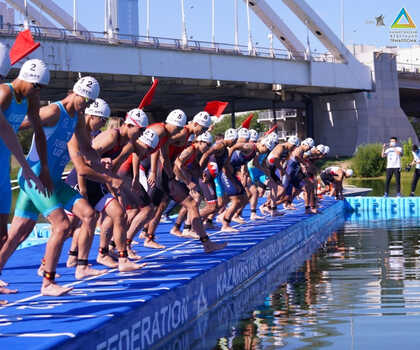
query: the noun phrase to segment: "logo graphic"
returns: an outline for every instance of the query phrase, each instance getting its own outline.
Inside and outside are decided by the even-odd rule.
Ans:
[[[391,26],[390,35],[390,41],[400,43],[400,42],[413,43],[417,43],[418,35],[415,23],[405,8],[402,8],[398,15],[395,19]]]
[[[416,28],[416,26],[411,17],[408,13],[405,8],[402,8],[400,12],[396,18],[391,26],[392,29],[399,29]],[[405,18],[405,22],[401,23],[403,18]]]
[[[385,26],[384,19],[384,15],[381,14],[380,16],[376,17],[375,18],[376,22],[376,26]]]

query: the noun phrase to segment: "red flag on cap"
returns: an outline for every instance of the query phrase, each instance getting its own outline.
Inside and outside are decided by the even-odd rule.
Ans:
[[[10,57],[11,65],[13,65],[20,60],[32,52],[40,46],[40,43],[36,43],[33,38],[29,29],[23,31],[18,34],[14,43],[10,51]]]
[[[277,124],[275,125],[270,129],[266,132],[265,131],[264,136],[268,135],[275,131],[277,129],[278,125]]]
[[[246,120],[242,123],[242,128],[244,128],[248,129],[250,126],[252,120],[254,116],[254,114],[250,114]]]
[[[229,103],[228,102],[216,101],[208,101],[204,109],[204,111],[208,112],[211,115],[218,117],[221,115]]]
[[[159,79],[154,79],[152,86],[150,88],[143,98],[138,108],[141,109],[142,109],[147,106],[150,105],[154,96],[155,91],[159,81],[157,80]]]

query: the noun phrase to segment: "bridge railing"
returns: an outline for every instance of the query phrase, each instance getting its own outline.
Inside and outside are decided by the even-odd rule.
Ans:
[[[408,74],[411,76],[415,75],[420,77],[420,64],[415,64],[399,61],[397,61],[397,71],[401,74],[407,73]]]
[[[125,34],[90,31],[74,31],[61,28],[55,28],[35,26],[30,26],[30,29],[36,39],[47,39],[73,41],[78,41],[118,45],[126,45],[138,47],[144,47],[190,51],[196,51],[221,54],[252,56],[301,61],[312,61],[337,63],[333,56],[329,53],[303,52],[294,52],[284,49],[261,47],[253,47],[250,51],[247,45],[237,45],[225,43],[216,43],[204,41],[190,40],[184,43],[180,39],[163,37],[145,36],[137,36]],[[23,25],[15,25],[5,24],[0,29],[0,36],[14,36],[23,29]]]

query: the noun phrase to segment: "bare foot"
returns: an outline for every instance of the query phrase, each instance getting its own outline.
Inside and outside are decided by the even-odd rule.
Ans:
[[[41,288],[41,295],[46,296],[61,296],[66,294],[71,291],[74,287],[62,287],[55,283],[49,282],[49,284],[47,285],[43,283],[42,287]]]
[[[5,305],[9,302],[7,300],[0,300],[0,305]]]
[[[0,281],[0,287],[5,287],[9,284],[8,283],[1,280]]]
[[[131,245],[136,245],[140,243],[138,241],[134,241],[134,239],[131,243]]]
[[[135,251],[129,247],[127,247],[127,250],[129,259],[136,260],[140,260],[141,258],[141,256],[137,255]]]
[[[250,219],[252,221],[264,219],[264,217],[259,216],[255,213],[252,213]]]
[[[224,213],[220,214],[216,217],[216,222],[223,223],[223,219]]]
[[[182,237],[187,238],[198,239],[200,238],[198,234],[194,231],[190,230],[184,230],[182,236]]]
[[[234,222],[241,224],[245,224],[246,222],[242,217],[238,216],[233,216],[231,220]]]
[[[66,263],[66,267],[71,268],[71,267],[75,267],[77,264],[77,256],[69,255]]]
[[[206,241],[208,242],[203,243],[204,250],[206,253],[210,253],[214,251],[224,249],[227,245],[227,243],[226,242],[222,243],[217,243],[210,240]]]
[[[120,272],[127,272],[137,270],[142,268],[147,265],[146,263],[138,264],[135,263],[130,261],[126,258],[120,258],[118,264],[118,268]]]
[[[222,232],[239,232],[239,230],[234,228],[230,226],[223,226],[221,229]]]
[[[160,245],[160,244],[153,240],[145,240],[144,244],[144,248],[145,247],[156,249],[164,249],[165,247],[164,245]]]
[[[17,290],[15,289],[10,289],[3,287],[1,287],[0,290],[0,294],[13,294],[17,293]]]
[[[259,209],[262,215],[266,215],[270,214],[270,212],[268,208],[263,205],[262,205],[258,207],[260,208]]]
[[[87,278],[85,277],[97,276],[101,275],[107,272],[107,270],[106,269],[102,270],[95,269],[90,267],[91,266],[86,266],[78,265],[76,269],[75,276],[75,278],[79,280],[80,279]]]
[[[38,276],[43,277],[44,277],[43,272],[44,274],[44,265],[41,264],[37,272]],[[60,274],[56,273],[55,276],[55,278],[60,278],[61,276]]]
[[[96,261],[98,263],[110,268],[114,268],[118,267],[118,262],[108,255],[105,255],[98,253]]]
[[[172,227],[171,231],[170,229],[170,234],[180,237],[184,236],[183,235],[183,233],[176,227]]]
[[[140,239],[145,239],[146,237],[146,236],[144,231],[142,231],[139,236]]]

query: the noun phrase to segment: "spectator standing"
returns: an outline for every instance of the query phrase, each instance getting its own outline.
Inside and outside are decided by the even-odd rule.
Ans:
[[[413,160],[411,164],[413,167],[415,164],[415,168],[413,177],[411,185],[411,191],[410,196],[414,196],[418,180],[420,177],[420,151],[417,145],[413,144],[412,149]]]
[[[382,153],[382,157],[387,158],[386,175],[386,183],[384,197],[387,197],[389,192],[389,186],[393,175],[395,175],[396,180],[397,192],[397,197],[400,197],[400,183],[401,163],[401,159],[403,152],[401,146],[397,144],[397,137],[391,137],[389,144],[383,144]]]

